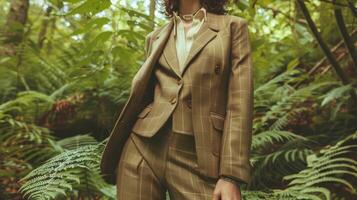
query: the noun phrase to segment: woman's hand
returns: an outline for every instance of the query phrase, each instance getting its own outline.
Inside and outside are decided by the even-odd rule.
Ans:
[[[241,200],[241,194],[240,187],[230,182],[223,180],[224,179],[219,179],[216,185],[215,189],[213,193],[213,200]]]

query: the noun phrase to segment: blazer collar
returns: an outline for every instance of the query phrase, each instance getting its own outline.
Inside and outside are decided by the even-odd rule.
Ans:
[[[207,11],[206,14],[206,16],[203,24],[205,24],[211,29],[215,31],[219,31],[221,27],[220,28],[219,21],[219,17],[218,15]],[[159,30],[155,37],[154,36],[153,41],[157,40],[160,37],[166,32],[170,32],[174,26],[174,16],[173,16],[169,18],[169,22],[167,22],[164,26],[163,24],[163,28]]]
[[[205,8],[203,7],[201,7],[193,16],[192,14],[193,19],[193,23],[197,23],[202,20],[205,21],[207,17],[207,12]],[[173,32],[174,37],[176,37],[177,31],[177,27],[178,25],[182,20],[181,16],[179,15],[177,11],[175,11],[173,12],[174,30],[174,34]]]
[[[220,20],[219,22],[221,16],[210,12],[206,12],[206,19],[201,26],[197,33],[191,48],[188,56],[181,72],[178,72],[173,65],[172,60],[169,64],[180,78],[182,78],[184,72],[190,63],[204,46],[216,36],[218,31],[221,29]],[[171,32],[174,27],[174,16],[170,17],[169,22],[162,26],[162,28],[158,29],[157,32],[154,32],[151,44],[151,51],[148,58],[146,62],[149,66],[154,64],[162,53],[166,43],[167,42]]]

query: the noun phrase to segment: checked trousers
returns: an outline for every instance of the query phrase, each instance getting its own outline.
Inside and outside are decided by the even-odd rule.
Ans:
[[[162,200],[166,199],[166,192],[167,190],[171,200],[211,200],[217,179],[208,178],[200,174],[198,168],[194,136],[175,132],[172,129],[172,118],[171,116],[155,136],[149,138],[141,136],[132,132],[124,146],[121,158],[118,166],[116,175],[117,183],[117,200]]]

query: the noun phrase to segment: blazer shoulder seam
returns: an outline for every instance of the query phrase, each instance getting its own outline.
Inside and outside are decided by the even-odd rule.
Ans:
[[[225,15],[226,19],[225,20],[225,24],[223,25],[223,29],[227,29],[238,28],[243,25],[246,24],[247,24],[247,20],[244,18],[238,16],[232,15]]]
[[[232,21],[242,23],[247,23],[247,19],[244,18],[239,16],[233,15],[227,15],[230,16],[230,21]]]
[[[166,23],[158,27],[154,28],[154,30],[149,33],[150,37],[154,36],[154,37],[158,34],[159,34],[161,30],[169,24],[169,22]]]

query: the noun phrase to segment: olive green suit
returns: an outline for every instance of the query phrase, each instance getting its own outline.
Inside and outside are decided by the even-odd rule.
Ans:
[[[173,18],[166,24],[150,33],[146,39],[146,52],[147,58],[133,79],[129,97],[112,131],[102,155],[101,166],[101,171],[107,183],[117,183],[116,173],[119,165],[124,145],[129,146],[132,151],[137,151],[141,147],[133,145],[134,137],[149,141],[164,129],[166,121],[170,120],[169,133],[180,133],[185,136],[194,138],[194,153],[197,157],[190,159],[197,162],[196,175],[209,180],[217,180],[220,175],[226,175],[248,183],[251,176],[251,168],[249,160],[252,131],[253,96],[253,73],[247,23],[244,19],[229,15],[217,15],[207,11],[207,19],[202,25],[196,36],[185,64],[183,70],[179,70],[172,33],[173,27]],[[143,188],[153,188],[149,184]],[[145,163],[141,162],[142,168]],[[127,139],[132,135],[131,140]]]

